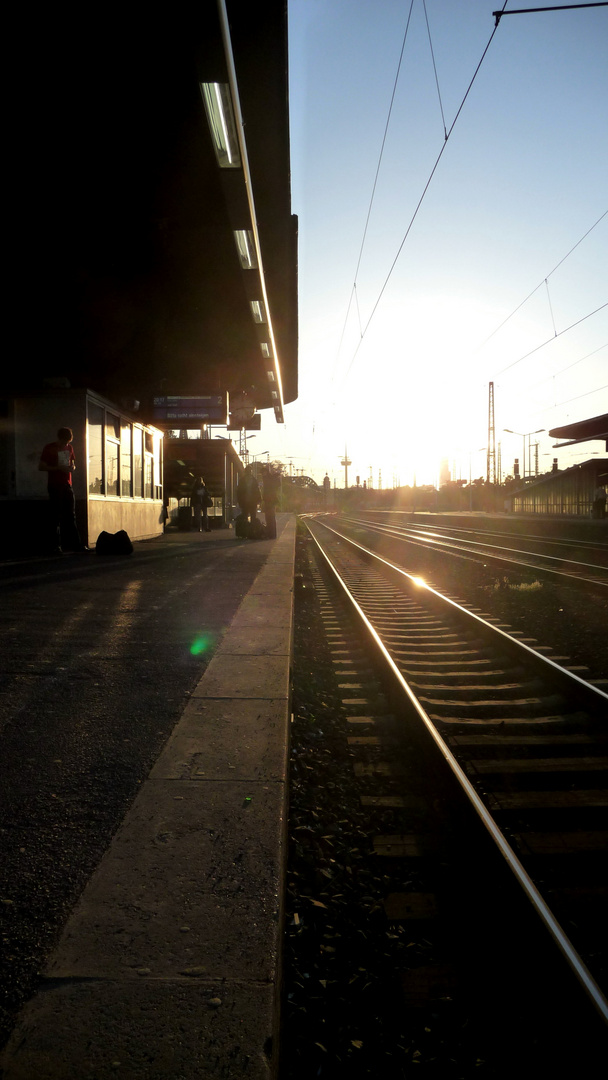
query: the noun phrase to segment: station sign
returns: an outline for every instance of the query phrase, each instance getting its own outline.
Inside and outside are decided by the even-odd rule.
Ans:
[[[228,417],[228,403],[226,394],[217,394],[213,395],[181,396],[155,396],[152,403],[153,409],[153,417],[156,421],[167,422],[183,422],[191,420],[200,423],[205,422],[226,425]]]

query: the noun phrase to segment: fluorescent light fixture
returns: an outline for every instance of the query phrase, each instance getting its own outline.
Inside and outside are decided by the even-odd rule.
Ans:
[[[275,383],[275,375],[274,371],[270,370],[272,371],[267,371],[267,375],[269,382]]]
[[[266,342],[262,342],[260,345],[261,351],[264,358],[271,358],[271,352],[269,344]]]
[[[262,300],[249,301],[254,321],[257,324],[263,324],[267,323],[266,313],[264,303]]]
[[[221,168],[241,168],[242,164],[239,149],[234,113],[228,83],[199,83],[212,138],[216,157]]]
[[[235,239],[240,262],[243,269],[257,269],[258,265],[253,235],[251,230],[238,229],[240,230],[234,230]]]

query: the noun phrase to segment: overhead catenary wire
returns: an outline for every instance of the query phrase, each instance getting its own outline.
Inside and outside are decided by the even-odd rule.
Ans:
[[[551,405],[541,409],[537,410],[540,413],[549,411],[553,409],[562,407],[562,406],[600,392],[604,390],[608,389],[608,384],[568,399],[555,405]]]
[[[550,338],[543,342],[496,373],[495,378],[514,367],[522,361],[530,356],[572,329],[584,322],[608,306],[608,301],[594,310],[555,334],[555,336]]]
[[[373,307],[343,378],[347,378],[358,354],[361,344],[374,317],[393,272],[416,219],[448,143],[463,109],[495,35],[498,25],[497,21],[485,47],[450,127],[445,136],[444,142],[436,159],[394,258]],[[508,1],[504,0],[503,11]]]
[[[535,294],[573,253],[580,245],[601,222],[608,213],[608,210],[603,212],[594,223],[560,260],[553,268],[537,285],[496,328],[481,344],[476,351],[478,354],[485,346]]]
[[[529,392],[538,386],[563,374],[567,371],[576,366],[597,353],[608,347],[608,343],[605,343],[577,360],[569,364],[565,367],[544,377],[528,387]]]
[[[425,17],[433,67],[438,96],[444,131],[444,134],[446,141],[448,136],[439,83],[431,35],[426,4],[426,0],[423,0],[424,13]]]
[[[554,332],[554,336],[557,337],[558,336],[555,321],[549,288],[548,279],[545,279],[545,283],[549,308],[551,316]]]
[[[414,4],[414,0],[410,0],[410,5],[392,92],[373,185],[367,212],[353,283],[336,357],[336,364],[339,357],[353,299],[356,299],[356,286],[373,205],[390,122],[398,82]],[[360,315],[359,322],[361,330]]]

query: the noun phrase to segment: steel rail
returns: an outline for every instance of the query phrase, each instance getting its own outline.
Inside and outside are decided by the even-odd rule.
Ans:
[[[373,515],[385,515],[389,518],[401,514],[407,517],[411,516],[412,520],[407,520],[404,524],[423,529],[446,529],[451,533],[470,533],[474,535],[484,534],[488,536],[520,538],[520,535],[511,531],[505,531],[498,529],[484,529],[466,528],[446,523],[443,520],[441,525],[421,519],[415,511],[375,510],[362,511],[358,509],[360,513],[369,513]],[[608,545],[598,541],[584,540],[579,538],[557,537],[531,533],[521,533],[521,539],[541,542],[548,545],[586,547],[594,549],[605,549],[608,554]],[[473,517],[473,522],[484,519],[482,514],[480,517]],[[364,520],[376,521],[381,524],[376,518],[372,517]]]
[[[501,831],[423,707],[398,668],[379,635],[351,593],[344,579],[307,523],[311,535],[319,551],[349,602],[356,612],[400,687],[418,716],[487,831],[585,993],[604,1022],[608,1024],[608,1001]],[[358,550],[367,557],[399,572],[412,583],[417,584],[414,577],[318,519],[317,523]],[[491,625],[427,586],[429,592],[485,626]],[[505,638],[510,637],[495,627],[490,627]],[[597,690],[598,695],[608,700],[608,696]],[[516,642],[527,651],[532,652],[526,645]],[[585,688],[596,689],[584,683]],[[554,668],[559,666],[549,662]]]
[[[524,651],[532,661],[550,669],[553,677],[558,679],[567,686],[575,684],[580,691],[586,694],[591,694],[592,700],[608,702],[608,694],[582,679],[573,672],[563,668],[548,657],[538,652],[482,618],[478,615],[436,590],[417,575],[409,573],[399,566],[332,527],[321,520],[317,519],[323,527],[356,548],[367,558],[382,564],[392,573],[407,579],[411,585],[419,589],[423,588],[440,603],[451,608],[464,621],[474,620],[483,627],[485,633],[495,634],[509,650],[519,652]]]
[[[412,533],[420,538],[435,541],[446,541],[450,543],[454,542],[472,546],[525,555],[533,558],[546,559],[592,570],[600,570],[608,572],[608,566],[565,557],[561,555],[552,555],[493,543],[486,543],[481,540],[470,540],[464,537],[456,536],[438,532],[425,532],[427,525],[416,526],[408,523],[402,525],[370,521],[364,518],[356,518],[349,515],[342,515],[345,519],[359,524],[374,525],[383,531],[397,530],[397,536],[399,532]],[[480,535],[472,530],[467,530],[473,535]],[[503,536],[506,534],[489,534]],[[544,542],[541,537],[538,542]],[[514,536],[514,540],[520,539]]]
[[[526,533],[521,535],[511,532],[469,528],[465,529],[450,525],[437,525],[427,522],[404,522],[404,525],[413,528],[433,530],[446,529],[452,534],[458,534],[483,535],[489,537],[509,538],[541,543],[549,546],[587,548],[594,550],[605,549],[608,558],[608,545],[597,542],[564,538],[558,538]],[[361,520],[375,520],[365,518]],[[375,522],[380,525],[384,522]]]
[[[380,523],[345,516],[346,520],[358,525],[363,525],[383,535],[390,535],[412,543],[421,542],[445,551],[453,547],[457,553],[481,556],[507,565],[536,570],[542,573],[570,579],[603,588],[608,588],[608,580],[605,581],[598,577],[585,577],[575,572],[571,573],[545,566],[541,566],[502,554],[494,554],[490,551],[476,550],[483,548],[492,548],[503,551],[510,551],[513,555],[520,554],[533,559],[550,559],[591,570],[598,570],[608,574],[608,567],[573,560],[561,559],[560,557],[525,551],[470,541],[438,534],[431,534],[425,537],[422,533],[412,536],[406,535],[407,527]],[[458,544],[463,545],[462,551],[458,552]]]

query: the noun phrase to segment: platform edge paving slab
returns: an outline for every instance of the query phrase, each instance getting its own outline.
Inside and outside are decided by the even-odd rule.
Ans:
[[[204,985],[193,979],[133,982],[89,980],[83,983],[48,983],[29,1006],[10,1045],[14,1048],[5,1066],[4,1080],[139,1080],[243,1080],[269,1080],[273,1075],[272,1046],[267,1037],[273,1026],[274,996],[272,985],[225,984],[220,980]]]
[[[87,1077],[141,1080],[231,1077],[276,1078],[278,1063],[284,862],[286,855],[287,772],[293,618],[293,585],[296,522],[294,517],[285,525],[223,638],[222,653],[210,662],[171,736],[74,911],[47,966],[40,989],[22,1011],[0,1062],[5,1080],[83,1080]],[[246,644],[249,625],[252,649]]]
[[[159,759],[150,774],[153,779],[281,780],[286,776],[287,762],[287,742],[282,736],[285,719],[285,699],[212,699],[197,697],[190,701]]]

